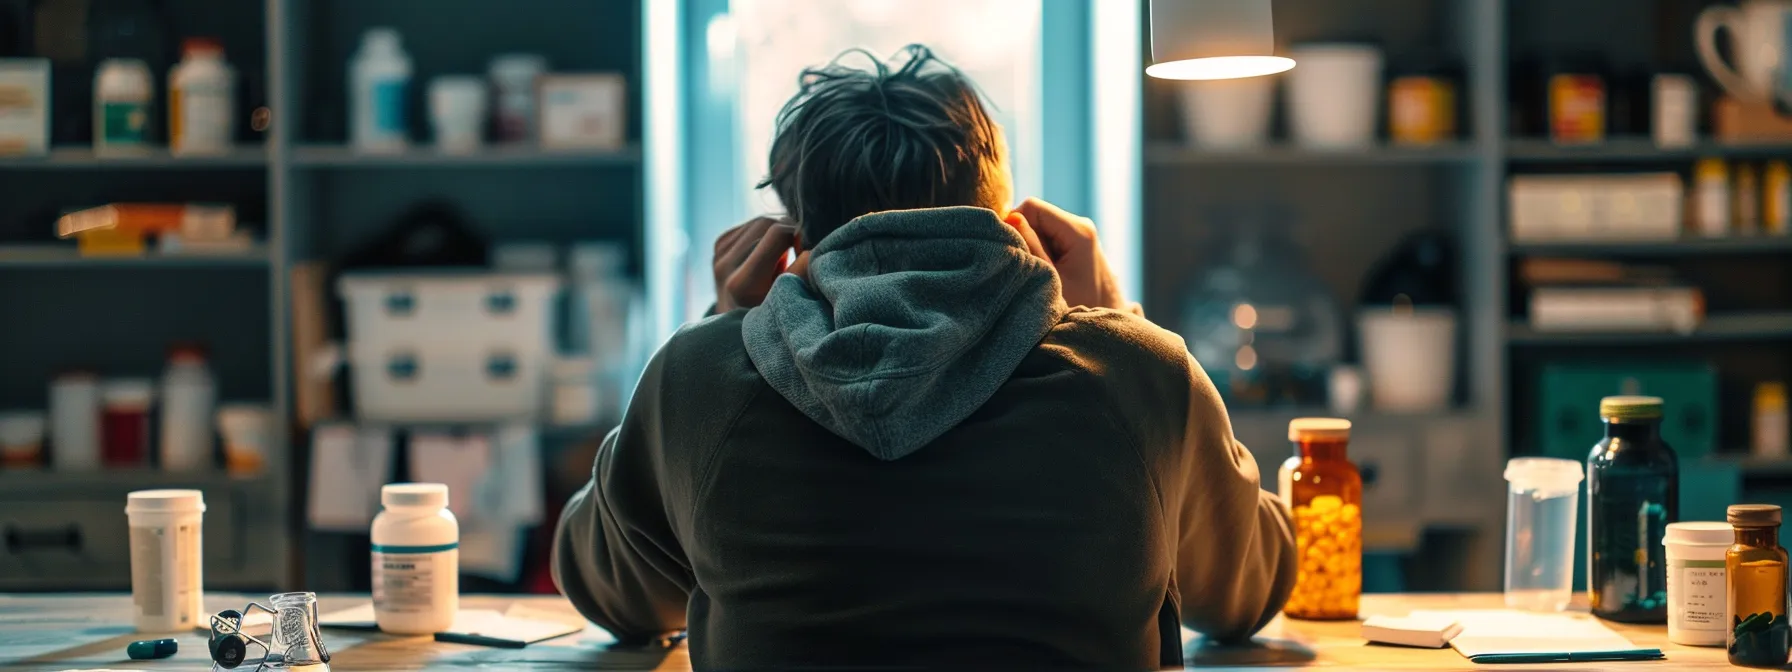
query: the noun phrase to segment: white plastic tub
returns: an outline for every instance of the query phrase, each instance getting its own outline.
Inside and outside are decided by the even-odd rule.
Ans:
[[[561,281],[553,274],[488,273],[480,271],[459,272],[383,273],[359,273],[342,276],[338,288],[346,304],[347,332],[351,348],[424,347],[434,350],[500,345],[522,350],[551,350],[552,341],[552,306]]]
[[[542,408],[549,357],[547,350],[524,350],[503,346],[448,348],[393,344],[381,346],[354,345],[348,352],[357,418],[366,421],[397,422],[474,422],[534,419]]]

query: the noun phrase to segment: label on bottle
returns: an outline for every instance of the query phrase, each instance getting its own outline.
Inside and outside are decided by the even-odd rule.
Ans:
[[[1728,629],[1725,622],[1726,596],[1726,573],[1724,560],[1682,560],[1671,562],[1668,568],[1668,582],[1673,602],[1677,609],[1672,612],[1676,629],[1724,633]]]
[[[104,102],[101,107],[102,121],[102,139],[105,144],[114,145],[140,145],[145,143],[148,124],[148,105],[141,101],[117,102]]]
[[[170,128],[170,144],[177,150],[200,149],[222,149],[229,144],[230,121],[228,117],[231,104],[228,93],[223,87],[213,86],[187,85],[170,91],[171,109],[173,113]]]
[[[372,555],[372,594],[375,610],[388,613],[426,613],[435,610],[439,594],[438,582],[449,582],[455,589],[446,592],[454,595],[458,589],[458,543],[429,546],[396,546],[374,545]]]
[[[173,618],[169,622],[179,630],[195,626],[201,609],[200,582],[200,526],[194,522],[174,525],[133,527],[129,528],[133,604],[139,617],[153,619]]]
[[[402,136],[405,132],[405,79],[387,79],[374,82],[371,87],[372,119],[374,129],[382,134],[389,133]]]

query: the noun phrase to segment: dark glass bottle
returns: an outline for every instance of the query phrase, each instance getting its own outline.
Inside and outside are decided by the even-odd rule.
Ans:
[[[1588,584],[1593,615],[1625,623],[1664,623],[1666,619],[1666,566],[1663,539],[1666,525],[1678,520],[1677,456],[1659,435],[1663,400],[1653,397],[1624,396],[1603,398],[1599,409],[1605,425],[1605,436],[1593,449],[1588,460]]]
[[[1731,626],[1727,639],[1728,660],[1733,665],[1778,668],[1784,666],[1792,655],[1792,630],[1787,627],[1787,551],[1780,545],[1778,533],[1781,522],[1781,507],[1773,505],[1733,505],[1727,510],[1727,520],[1734,527],[1735,544],[1726,551],[1726,612]]]

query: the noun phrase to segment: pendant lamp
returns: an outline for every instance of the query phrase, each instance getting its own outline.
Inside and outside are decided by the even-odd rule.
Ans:
[[[1148,76],[1173,80],[1207,80],[1243,78],[1274,74],[1292,69],[1296,65],[1292,59],[1275,55],[1271,0],[1149,0],[1152,63],[1145,71]]]

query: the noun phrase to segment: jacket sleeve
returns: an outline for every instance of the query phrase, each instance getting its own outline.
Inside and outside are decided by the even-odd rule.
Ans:
[[[591,481],[568,502],[557,525],[551,565],[556,585],[582,615],[626,643],[641,643],[686,626],[686,607],[693,582],[690,564],[675,531],[668,493],[678,488],[669,485],[661,397],[666,379],[663,352],[651,362],[641,379],[621,425],[608,435],[597,452]]]
[[[1288,597],[1296,578],[1297,560],[1290,514],[1277,495],[1261,489],[1255,458],[1234,437],[1226,411],[1215,387],[1198,364],[1188,357],[1190,389],[1183,437],[1183,466],[1175,475],[1183,480],[1179,488],[1176,573],[1182,625],[1219,641],[1246,640],[1275,617]]]

